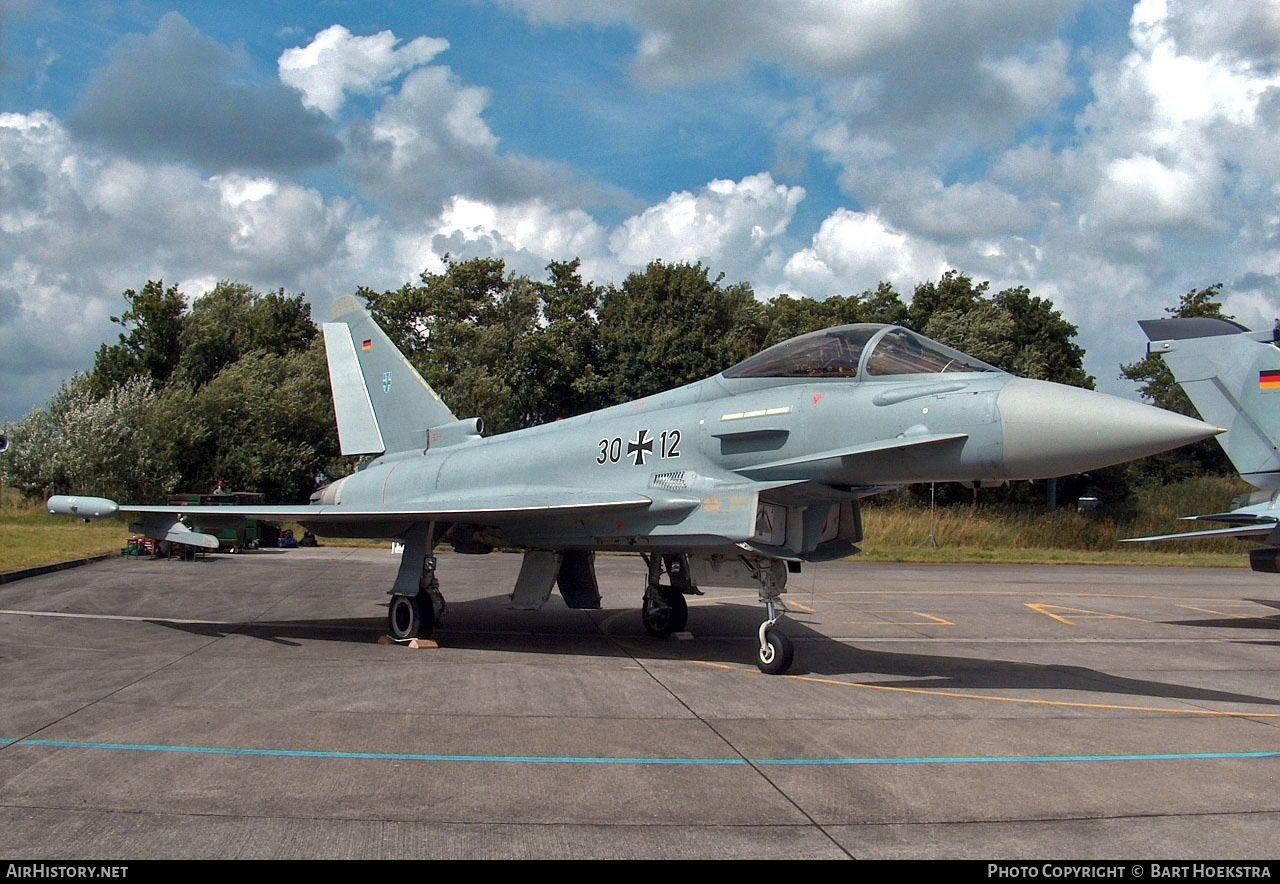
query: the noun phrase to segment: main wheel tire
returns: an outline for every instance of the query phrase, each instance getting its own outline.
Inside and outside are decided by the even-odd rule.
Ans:
[[[757,648],[757,667],[766,674],[784,674],[790,667],[794,657],[794,647],[790,639],[780,631],[773,628],[765,631],[765,644]]]
[[[642,620],[645,630],[653,637],[663,639],[668,638],[673,632],[672,626],[671,607],[664,601],[654,601],[647,594],[642,603]]]
[[[394,639],[403,641],[415,638],[428,638],[434,629],[434,613],[431,601],[424,593],[415,596],[393,595],[389,605],[388,614],[389,631]]]
[[[665,639],[675,632],[683,631],[687,625],[688,613],[687,603],[679,589],[668,586],[659,586],[660,601],[653,600],[647,593],[642,605],[642,619],[646,630],[652,637]]]
[[[686,600],[683,594],[678,588],[667,586],[661,588],[662,596],[670,608],[671,632],[675,633],[684,631],[687,625],[688,617],[688,608]]]

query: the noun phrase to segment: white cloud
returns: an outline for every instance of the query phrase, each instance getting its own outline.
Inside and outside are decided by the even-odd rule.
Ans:
[[[1017,44],[1052,27],[1073,3],[1068,0],[984,0],[976,3],[939,4],[930,0],[762,0],[717,4],[695,4],[629,0],[601,4],[585,0],[505,0],[535,20],[557,23],[627,24],[638,32],[636,66],[639,75],[656,83],[669,84],[728,74],[754,61],[781,62],[808,74],[843,75],[881,64],[887,58],[909,52],[917,65],[939,50],[955,53],[995,45]]]
[[[406,232],[397,238],[396,251],[401,264],[406,267],[439,269],[439,256],[447,252],[455,256],[483,255],[504,259],[509,271],[542,278],[546,264],[553,260],[582,259],[581,272],[588,278],[606,279],[614,275],[618,266],[608,253],[605,230],[589,215],[580,209],[558,210],[539,199],[512,205],[494,205],[463,197],[456,197],[450,200],[439,217],[420,232]]]
[[[672,194],[664,201],[625,221],[610,237],[610,247],[623,264],[642,267],[655,257],[670,261],[705,261],[733,272],[752,268],[787,229],[798,205],[805,195],[804,189],[776,183],[767,172],[737,181],[713,180],[696,194],[685,191]]]
[[[240,80],[249,60],[243,50],[233,50],[203,35],[175,11],[163,15],[150,35],[127,34],[108,50],[109,63],[94,72],[67,120],[74,134],[136,159],[190,162],[210,170],[245,169],[297,169],[328,162],[338,157],[340,146],[323,114],[303,107],[299,93],[279,83]]]
[[[317,34],[308,45],[284,50],[278,61],[279,76],[282,82],[302,92],[304,105],[320,110],[331,118],[336,118],[347,94],[371,95],[381,92],[387,83],[405,73],[430,61],[449,47],[448,40],[421,36],[398,48],[395,36],[389,29],[370,36],[355,36],[342,25],[333,25]]]
[[[828,109],[841,120],[856,121],[860,131],[892,135],[899,148],[925,152],[954,146],[956,138],[998,144],[1031,115],[1053,108],[1073,87],[1066,68],[1069,53],[1055,34],[1079,0],[984,0],[943,4],[932,0],[756,0],[728,3],[680,3],[628,0],[602,4],[584,0],[504,0],[540,23],[623,25],[636,32],[633,76],[642,86],[660,89],[682,88],[702,81],[735,77],[754,67],[769,66],[817,82]]]
[[[517,155],[499,153],[499,140],[482,117],[491,95],[488,89],[463,84],[446,66],[428,66],[409,73],[396,93],[389,95],[371,119],[355,121],[346,132],[350,173],[366,197],[378,200],[385,211],[399,221],[435,216],[455,194],[486,202],[515,204],[541,199],[557,204],[569,204],[600,197],[604,188],[584,182],[562,165]]]
[[[0,394],[0,414],[14,417],[50,394],[72,370],[87,368],[99,342],[115,337],[108,316],[122,312],[121,292],[162,276],[168,285],[195,280],[200,291],[209,278],[233,278],[263,287],[297,287],[317,272],[346,260],[346,227],[352,222],[343,203],[326,203],[318,192],[278,179],[229,175],[206,177],[185,166],[142,163],[89,151],[71,139],[56,117],[43,113],[0,115],[0,285],[0,367],[6,379]]]
[[[874,214],[838,209],[825,219],[813,238],[811,246],[796,253],[787,261],[784,272],[787,290],[795,294],[821,298],[834,293],[851,294],[874,288],[882,280],[908,291],[915,283],[938,278],[949,266],[942,250],[934,244],[911,236],[888,225]]]
[[[1095,213],[1109,227],[1123,227],[1133,229],[1150,229],[1211,222],[1213,218],[1204,212],[1204,206],[1214,203],[1214,176],[1193,169],[1169,167],[1152,156],[1139,154],[1113,159],[1106,164],[1099,187],[1093,197]]]

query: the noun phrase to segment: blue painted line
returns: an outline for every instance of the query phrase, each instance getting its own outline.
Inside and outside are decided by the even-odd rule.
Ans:
[[[826,759],[761,759],[754,762],[761,765],[796,765],[805,766],[828,765],[904,765],[927,764],[987,764],[1010,763],[1060,763],[1148,761],[1188,761],[1203,760],[1280,758],[1280,751],[1265,752],[1229,752],[1105,755],[1013,756],[978,756]]]
[[[357,752],[160,745],[25,739],[0,741],[5,745],[17,744],[43,747],[199,754],[210,755],[371,760],[488,763],[580,764],[677,765],[742,765],[746,763],[741,758],[677,758],[545,756],[455,755],[408,753]]]
[[[892,757],[888,758],[821,758],[759,759],[749,762],[740,758],[709,758],[469,755],[237,748],[28,739],[20,740],[0,739],[0,746],[23,745],[52,748],[181,753],[206,755],[432,762],[610,765],[742,766],[750,763],[765,766],[915,765],[938,764],[1076,763],[1155,761],[1184,761],[1280,758],[1280,751],[1089,755]]]

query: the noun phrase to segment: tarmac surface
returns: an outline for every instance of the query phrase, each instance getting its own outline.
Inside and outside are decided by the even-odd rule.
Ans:
[[[399,560],[387,550],[322,548],[209,556],[194,562],[122,558],[0,585],[0,856],[6,859],[277,858],[1058,858],[1269,859],[1280,853],[1280,582],[1246,570],[1068,566],[821,564],[791,578],[783,627],[797,645],[791,674],[765,677],[754,667],[754,633],[764,614],[752,590],[709,589],[690,604],[688,638],[659,641],[645,635],[638,611],[645,570],[637,557],[600,556],[601,610],[569,611],[557,595],[538,613],[507,609],[519,557],[441,555],[439,577],[450,607],[431,650],[384,643],[386,595]]]

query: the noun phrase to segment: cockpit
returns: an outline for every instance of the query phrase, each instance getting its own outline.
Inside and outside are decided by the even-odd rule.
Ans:
[[[1000,371],[994,367],[901,327],[878,324],[854,324],[813,332],[782,342],[726,370],[722,375],[727,378],[847,378],[901,375]]]

